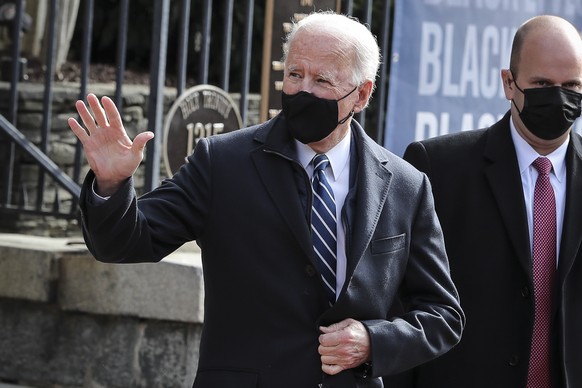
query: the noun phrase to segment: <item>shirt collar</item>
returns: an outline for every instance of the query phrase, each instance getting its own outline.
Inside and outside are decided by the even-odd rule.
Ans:
[[[510,120],[510,127],[512,139],[516,150],[520,172],[521,174],[532,164],[534,160],[541,156],[522,138],[517,131],[512,120]],[[545,156],[551,161],[554,174],[560,183],[565,177],[566,167],[565,160],[569,139],[569,135],[565,142],[551,153]]]
[[[351,129],[349,129],[343,139],[334,147],[325,153],[330,161],[330,165],[334,180],[336,180],[341,174],[348,164],[351,144]],[[296,148],[299,161],[311,177],[313,170],[311,162],[316,153],[312,148],[307,145],[295,140]]]

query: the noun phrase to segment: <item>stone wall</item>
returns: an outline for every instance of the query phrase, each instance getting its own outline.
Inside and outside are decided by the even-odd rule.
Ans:
[[[36,237],[13,234],[0,234],[0,384],[14,384],[43,388],[72,388],[191,387],[197,366],[199,340],[203,321],[203,282],[199,251],[195,245],[187,245],[158,264],[102,264],[93,259],[82,242],[77,239]]]
[[[58,82],[53,85],[53,99],[50,124],[50,136],[48,140],[48,156],[67,174],[73,178],[75,154],[77,139],[67,125],[68,117],[78,117],[74,105],[79,98],[80,85],[76,83]],[[41,141],[41,132],[44,110],[43,103],[45,96],[45,88],[43,84],[23,82],[18,85],[18,108],[16,126],[26,138],[38,146]],[[8,217],[0,217],[0,232],[15,232],[54,237],[78,236],[79,228],[75,219],[68,220],[51,217],[20,215]],[[122,118],[130,139],[148,129],[148,108],[149,86],[128,84],[123,86]],[[28,194],[28,203],[36,202],[36,190],[38,182],[38,170],[34,162],[25,156],[17,155],[16,162],[18,168],[15,173],[16,183],[15,198],[20,195],[19,187],[25,187]],[[71,200],[70,195],[54,185],[52,179],[48,179],[42,202],[51,209],[57,190],[63,208],[70,208]],[[260,95],[249,95],[248,125],[255,124],[259,122]],[[101,96],[105,95],[113,97],[115,93],[115,84],[93,84],[88,86],[88,92]],[[0,82],[0,112],[6,116],[9,110],[9,83]],[[163,112],[167,113],[176,98],[176,88],[165,88]],[[138,193],[143,187],[143,165],[135,175]],[[166,169],[160,152],[160,179],[164,178]],[[83,156],[80,180],[81,182],[88,168]],[[237,105],[240,98],[240,94],[230,94]]]

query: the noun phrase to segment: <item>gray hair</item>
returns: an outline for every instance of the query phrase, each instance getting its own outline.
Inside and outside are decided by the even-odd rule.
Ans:
[[[346,48],[354,59],[354,67],[352,77],[352,81],[355,85],[359,85],[367,80],[371,80],[374,85],[381,59],[377,40],[367,27],[355,18],[343,15],[331,11],[313,12],[298,22],[294,22],[292,28],[286,37],[283,47],[283,61],[286,61],[289,47],[299,30],[306,29],[315,29],[315,33],[325,32],[338,38],[345,44]]]

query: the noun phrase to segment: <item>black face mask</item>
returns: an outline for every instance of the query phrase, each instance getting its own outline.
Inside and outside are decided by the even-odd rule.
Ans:
[[[331,134],[337,126],[344,123],[354,114],[353,110],[345,117],[338,121],[338,102],[353,93],[357,87],[344,96],[337,100],[320,98],[304,90],[292,95],[282,93],[282,110],[288,125],[289,130],[294,138],[305,144],[316,142],[322,140]]]
[[[513,100],[513,102],[520,115],[521,120],[530,132],[541,139],[550,140],[556,139],[563,135],[573,124],[576,118],[581,115],[581,106],[582,94],[573,91],[559,86],[535,88],[531,88],[523,90],[515,82],[517,89],[524,93],[524,105],[521,113]]]

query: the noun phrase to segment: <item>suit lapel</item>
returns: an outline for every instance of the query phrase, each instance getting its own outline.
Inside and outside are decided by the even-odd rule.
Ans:
[[[264,144],[251,152],[251,157],[264,186],[270,197],[308,257],[313,257],[313,252],[309,228],[305,216],[305,211],[300,196],[297,191],[297,177],[292,164],[297,162],[293,158],[292,144],[286,131],[277,118],[258,131],[256,139]],[[304,179],[308,179],[306,173]]]
[[[297,187],[296,174],[293,168],[294,154],[291,141],[279,120],[275,119],[263,126],[257,133],[256,140],[264,144],[251,152],[251,157],[266,190],[308,257],[314,259],[310,233],[300,196],[292,188]],[[345,290],[358,263],[369,244],[388,194],[392,174],[385,166],[386,160],[379,158],[373,148],[375,144],[357,123],[352,123],[352,130],[354,131],[357,151],[356,175],[355,179],[356,201],[353,209],[348,209],[349,227],[346,231],[346,239],[348,239]],[[307,174],[305,174],[306,186],[309,185]]]
[[[485,156],[491,163],[484,169],[507,231],[519,261],[526,272],[531,275],[530,245],[526,211],[523,196],[523,191],[517,158],[510,131],[509,124],[510,117],[508,113],[504,118],[490,129],[485,148]]]
[[[356,122],[352,127],[356,134],[358,161],[355,188],[356,192],[354,209],[348,209],[347,214],[350,214],[350,228],[346,232],[348,237],[347,256],[346,281],[344,285],[344,291],[348,284],[357,264],[363,255],[370,242],[379,218],[379,214],[384,206],[389,190],[392,173],[386,168],[386,160],[379,158],[373,148],[372,140],[367,137]]]
[[[571,268],[580,248],[582,237],[582,223],[579,218],[582,214],[582,203],[579,199],[582,192],[582,179],[577,178],[582,172],[582,145],[580,137],[573,133],[572,134],[566,158],[567,178],[566,187],[566,200],[560,250],[560,255],[558,263],[559,283],[562,285]]]

